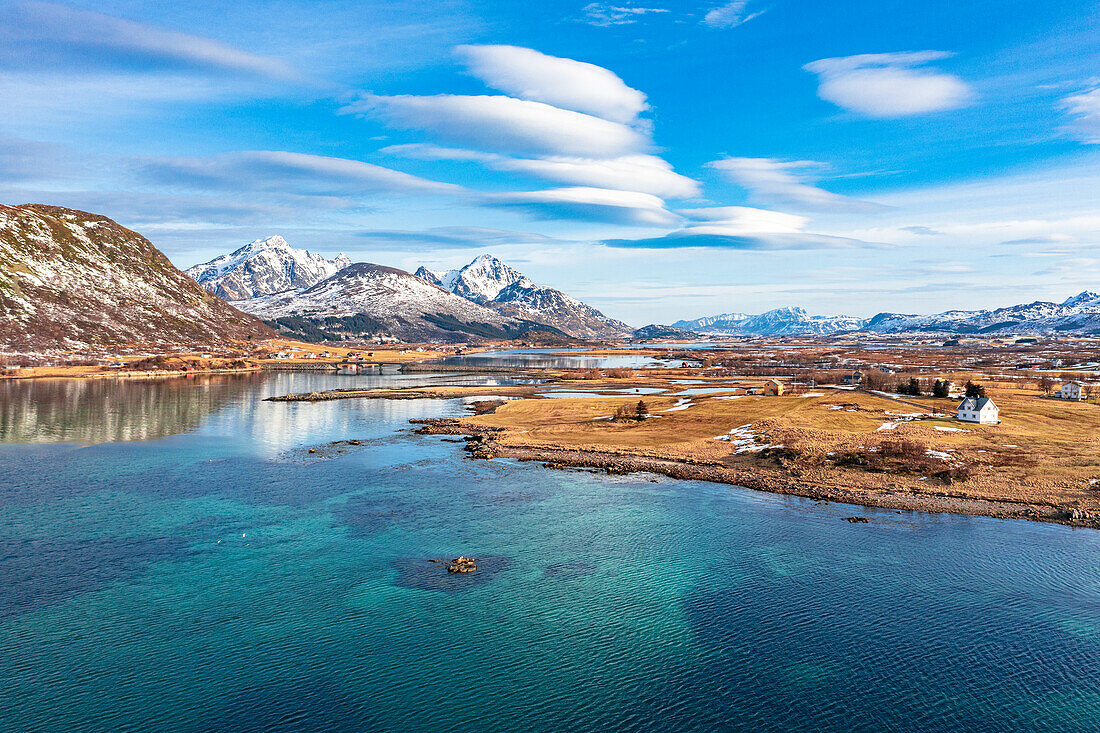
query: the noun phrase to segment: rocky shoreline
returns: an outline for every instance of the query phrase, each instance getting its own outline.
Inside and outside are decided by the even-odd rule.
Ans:
[[[348,399],[392,399],[396,400],[409,399],[446,399],[454,396],[439,392],[428,390],[364,390],[351,389],[347,390],[329,390],[317,392],[301,393],[293,393],[268,397],[263,401],[282,402],[315,402]]]
[[[749,470],[719,464],[597,450],[559,447],[521,447],[505,445],[497,439],[505,432],[504,428],[472,425],[459,418],[430,418],[409,421],[422,426],[416,431],[421,434],[466,436],[466,450],[472,458],[492,459],[498,457],[541,462],[549,468],[594,468],[618,475],[639,472],[655,473],[678,479],[706,481],[734,485],[761,491],[857,505],[904,511],[921,511],[1052,522],[1077,527],[1100,528],[1100,516],[1071,507],[1046,504],[991,500],[968,497],[959,492],[913,491],[896,485],[873,491],[835,485],[793,476],[781,470],[762,467]]]

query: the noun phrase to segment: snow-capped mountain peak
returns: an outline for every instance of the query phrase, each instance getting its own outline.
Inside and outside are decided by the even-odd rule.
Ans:
[[[442,287],[470,300],[483,304],[492,300],[506,287],[522,279],[524,276],[492,255],[482,254],[462,268],[450,271],[438,279]]]
[[[1065,300],[1062,305],[1069,307],[1091,307],[1100,306],[1100,293],[1086,290]]]
[[[281,235],[273,235],[265,238],[254,240],[245,245],[232,254],[245,256],[254,254],[265,249],[291,249],[286,240]]]
[[[415,271],[414,276],[418,277],[430,283],[438,286],[442,286],[442,279],[448,273],[445,273],[429,269],[423,266],[421,266]]]
[[[330,260],[320,255],[292,247],[279,234],[252,241],[229,254],[189,268],[185,272],[206,289],[227,300],[238,300],[311,286],[347,267],[352,262],[342,253]]]

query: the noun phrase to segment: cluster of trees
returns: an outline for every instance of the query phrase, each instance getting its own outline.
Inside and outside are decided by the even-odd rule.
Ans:
[[[622,405],[618,407],[613,417],[613,421],[618,422],[628,421],[632,420],[637,421],[645,420],[649,415],[648,407],[644,401],[640,400],[637,404],[632,406],[628,405]]]
[[[986,397],[986,392],[984,386],[970,381],[968,381],[965,386],[965,393],[966,397],[971,397],[982,398]]]
[[[905,382],[898,383],[895,388],[896,393],[912,396],[921,396],[927,393],[936,398],[946,398],[950,396],[950,383],[944,380],[937,379],[932,382],[930,389],[926,388],[918,379],[914,377]],[[966,397],[985,397],[985,388],[981,385],[968,380],[966,387]]]
[[[950,387],[949,383],[943,380],[937,379],[932,383],[930,390],[926,389],[917,378],[910,378],[908,382],[897,384],[896,391],[900,394],[915,396],[920,396],[928,392],[932,397],[941,398],[945,398],[949,397]]]
[[[912,396],[921,396],[923,393],[919,380],[911,377],[907,383],[898,383],[895,389],[897,393]]]

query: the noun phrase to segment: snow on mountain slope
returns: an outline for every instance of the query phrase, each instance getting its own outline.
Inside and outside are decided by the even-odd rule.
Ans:
[[[420,266],[413,275],[433,284],[442,287],[443,278],[449,273],[443,273],[431,270],[423,266]]]
[[[279,235],[253,241],[229,254],[189,268],[185,272],[210,292],[230,301],[251,298],[298,288],[308,288],[351,264],[349,259],[342,254],[331,260],[305,250],[293,248]]]
[[[727,313],[708,317],[704,317],[690,320],[681,320],[671,325],[676,328],[702,332],[709,327],[722,322],[735,322],[742,321],[750,317],[749,314],[739,313]]]
[[[1100,308],[1100,294],[1092,291],[1085,291],[1075,296],[1070,297],[1062,303],[1063,306],[1071,308]]]
[[[867,330],[885,333],[913,331],[986,334],[1043,334],[1066,333],[1089,334],[1100,333],[1100,295],[1090,291],[1085,291],[1060,303],[1038,301],[990,310],[963,311],[958,310],[929,315],[910,315],[887,313],[879,313],[866,324]]]
[[[524,278],[524,276],[492,255],[482,254],[464,267],[439,274],[423,268],[427,273],[435,276],[437,284],[457,295],[483,305],[494,299],[506,287]]]
[[[592,339],[620,337],[633,331],[628,325],[604,315],[599,311],[556,289],[536,285],[524,276],[500,291],[488,305],[505,314],[549,324],[575,337]]]
[[[178,269],[144,237],[102,216],[60,207],[33,204],[20,206],[0,206],[0,347],[18,351],[75,350],[89,345],[110,347],[124,344],[179,345],[211,345],[271,337],[275,335],[258,320],[239,311],[203,289]]]
[[[703,334],[724,335],[816,335],[857,330],[863,326],[864,320],[848,316],[828,316],[810,315],[804,309],[787,307],[776,309],[757,315],[748,315],[737,313],[677,322],[672,327]]]
[[[365,263],[356,263],[305,290],[273,294],[236,302],[237,306],[278,325],[293,324],[295,319],[304,319],[318,326],[343,332],[348,338],[386,334],[408,341],[460,341],[519,337],[534,330],[549,330],[540,325],[505,315],[467,300],[399,269]]]
[[[880,313],[868,320],[845,316],[826,316],[810,315],[800,308],[780,308],[758,315],[730,314],[675,322],[674,327],[712,335],[820,335],[861,330],[881,333],[936,332],[965,334],[1100,334],[1100,293],[1085,291],[1060,303],[1040,301],[990,310],[954,310],[927,315]]]
[[[415,275],[467,299],[514,317],[548,324],[576,338],[617,338],[631,333],[631,328],[625,324],[604,315],[599,311],[556,289],[537,285],[521,273],[490,254],[482,254],[466,266],[441,273],[420,266]]]
[[[638,329],[634,330],[631,336],[632,340],[641,341],[659,339],[693,339],[697,337],[697,334],[667,325],[655,324],[649,324]]]

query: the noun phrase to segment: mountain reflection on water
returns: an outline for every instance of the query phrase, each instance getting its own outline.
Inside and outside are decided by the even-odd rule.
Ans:
[[[322,422],[352,424],[367,407],[363,402],[351,400],[338,409],[332,404],[297,404],[286,410],[261,410],[264,397],[295,391],[310,391],[355,387],[364,388],[448,384],[509,384],[516,380],[478,375],[426,374],[345,376],[328,373],[265,372],[158,378],[30,379],[0,381],[0,443],[69,442],[83,444],[153,440],[196,430],[205,424],[216,427],[219,412],[232,406],[235,430],[245,429],[258,443],[279,451],[287,446],[291,432],[301,433]],[[385,400],[370,408],[373,414],[399,415],[409,409],[398,402]]]

